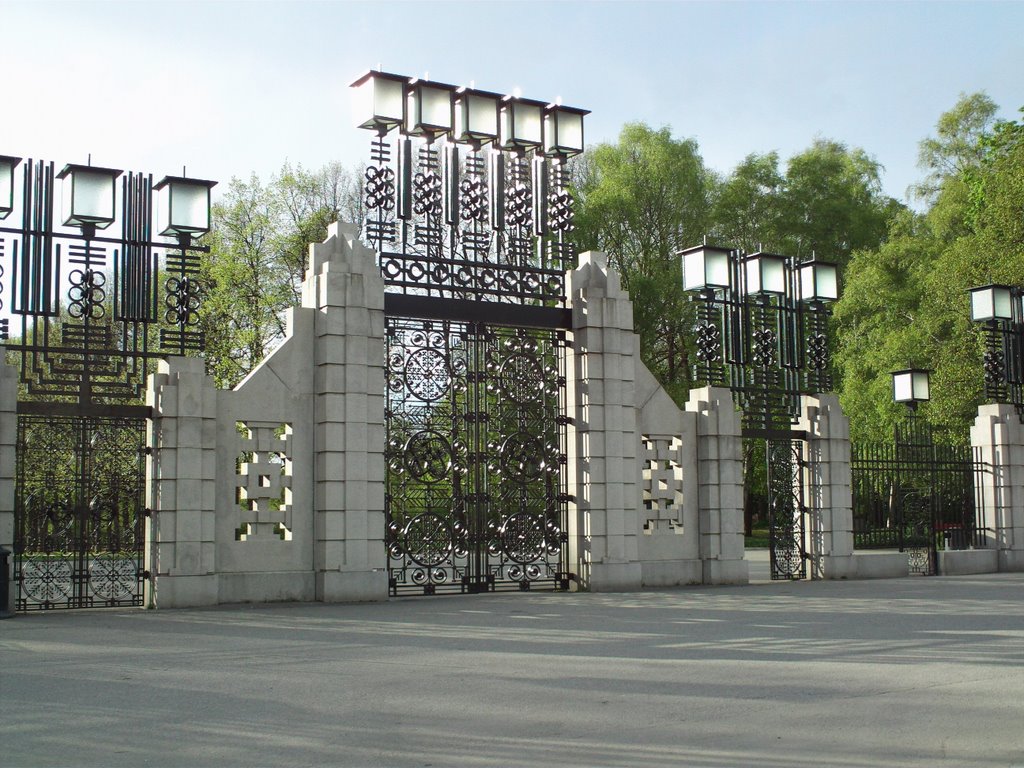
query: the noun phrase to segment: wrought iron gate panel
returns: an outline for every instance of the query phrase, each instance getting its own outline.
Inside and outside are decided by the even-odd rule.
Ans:
[[[912,424],[898,432],[896,444],[853,444],[851,465],[853,492],[855,549],[896,549],[907,554],[911,574],[934,575],[938,570],[938,550],[983,546],[984,530],[978,519],[981,504],[978,496],[983,486],[975,480],[985,467],[973,454],[970,447],[933,443],[931,430],[924,425]]]
[[[144,525],[144,483],[146,420],[133,418],[21,415],[18,419],[15,554],[15,578],[18,584],[17,609],[23,611],[39,609],[142,605]]]
[[[387,476],[386,503],[390,588],[394,595],[567,587],[565,521],[568,497],[564,486],[565,440],[563,354],[565,339],[563,331],[519,329],[465,322],[387,318]]]
[[[805,464],[803,457],[803,441],[770,439],[766,443],[767,477],[769,513],[769,539],[771,580],[790,580],[805,579],[807,575],[804,496]]]

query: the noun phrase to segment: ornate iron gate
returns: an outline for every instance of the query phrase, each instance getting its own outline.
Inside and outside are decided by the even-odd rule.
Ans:
[[[142,604],[144,525],[145,420],[116,418],[50,417],[23,415],[18,420],[18,443],[16,497],[15,570],[20,575],[17,599],[17,610],[136,605]]]
[[[583,150],[583,110],[372,71],[356,82],[370,111],[359,116],[362,125],[376,133],[364,182],[365,236],[379,253],[387,322],[387,483],[385,500],[390,587],[392,595],[568,587],[566,517],[570,498],[566,490],[565,333],[572,325],[566,304],[565,272],[575,266],[575,249],[567,237],[574,223],[566,158]]]
[[[984,531],[978,520],[979,494],[984,484],[975,481],[985,467],[973,454],[970,446],[935,444],[931,427],[912,418],[907,425],[897,429],[895,444],[853,444],[851,465],[853,489],[855,549],[896,549],[907,554],[911,573],[925,575],[938,574],[938,551],[942,549],[964,549],[983,545]]]
[[[564,556],[564,516],[566,499],[562,469],[565,460],[564,377],[561,371],[565,333],[501,327],[475,323],[389,318],[387,340],[387,491],[389,568],[392,594],[568,587]]]
[[[57,175],[53,163],[28,160],[22,166],[22,181],[4,214],[14,213],[18,226],[0,226],[0,278],[10,264],[10,281],[0,286],[0,305],[14,320],[0,319],[0,332],[8,358],[20,362],[16,455],[14,568],[18,610],[134,605],[143,603],[146,424],[152,410],[140,402],[147,375],[157,358],[198,352],[204,345],[199,325],[200,288],[198,282],[200,254],[210,249],[192,242],[209,229],[209,192],[212,182],[170,176],[154,186],[152,176],[90,166],[68,165]],[[22,159],[0,155],[12,174]]]
[[[768,439],[766,443],[769,529],[770,567],[772,580],[794,580],[807,578],[807,565],[804,493],[806,464],[803,458],[804,442],[796,439]]]

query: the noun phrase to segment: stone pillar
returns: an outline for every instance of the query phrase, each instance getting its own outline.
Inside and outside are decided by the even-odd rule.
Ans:
[[[153,449],[147,463],[147,496],[152,513],[147,525],[146,568],[152,576],[146,589],[146,604],[151,607],[180,607],[216,604],[218,600],[218,581],[215,558],[215,511],[217,420],[217,393],[213,381],[205,375],[203,361],[195,358],[174,357],[159,363],[158,372],[150,376],[146,402],[153,408],[148,444]]]
[[[742,438],[740,413],[735,409],[730,390],[719,387],[705,387],[691,391],[686,410],[697,415],[697,449],[699,552],[703,567],[703,583],[708,584],[743,584],[749,581],[749,567],[744,557],[743,475],[742,466]]]
[[[358,242],[358,227],[333,224],[324,243],[311,245],[309,272],[303,288],[303,306],[317,309],[314,324],[314,410],[315,562],[317,599],[326,601],[384,600],[388,594],[384,504],[385,480],[385,399],[384,284],[378,270],[374,252]]]
[[[988,404],[980,407],[971,432],[971,443],[987,466],[987,472],[979,473],[981,486],[979,496],[984,526],[987,530],[987,545],[996,550],[999,571],[1024,571],[1024,428],[1014,406],[1006,404]]]
[[[808,466],[803,492],[806,509],[807,552],[810,558],[811,578],[824,579],[839,579],[851,577],[856,573],[854,562],[851,456],[848,418],[843,414],[836,396],[832,394],[802,397],[800,418],[796,429],[807,433],[808,437],[803,456]]]
[[[0,359],[0,544],[8,553],[8,576],[9,592],[7,604],[11,613],[14,610],[17,586],[14,580],[14,514],[16,471],[18,373],[16,368]]]
[[[621,289],[618,275],[607,267],[606,255],[594,251],[580,255],[578,268],[566,276],[572,312],[572,342],[567,355],[567,407],[573,421],[569,429],[567,473],[570,493],[575,499],[569,507],[569,568],[576,573],[581,588],[596,591],[636,590],[642,585],[642,569],[638,559],[639,507],[641,498],[639,453],[640,439],[636,421],[635,384],[635,351],[632,306],[627,293]]]

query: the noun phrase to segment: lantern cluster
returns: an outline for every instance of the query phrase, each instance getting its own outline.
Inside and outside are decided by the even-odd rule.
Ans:
[[[489,143],[506,151],[524,152],[534,149],[549,157],[569,157],[581,153],[584,147],[583,118],[589,111],[581,109],[441,83],[371,70],[353,83],[354,93],[353,107],[356,125],[383,135],[398,127],[405,135],[421,137],[430,143],[441,138],[479,148]]]
[[[760,251],[745,257],[735,250],[703,244],[681,251],[684,290],[698,292],[736,290],[746,295],[778,296],[782,297],[792,293],[792,298],[802,302],[830,303],[838,299],[838,270],[835,264],[815,259],[795,264],[787,257]],[[796,271],[795,281],[790,282],[791,269]]]
[[[116,220],[116,182],[123,174],[122,170],[69,163],[55,177],[61,181],[61,221],[66,226],[77,227],[89,232],[106,229]],[[157,194],[157,230],[160,235],[178,237],[185,235],[197,237],[210,230],[210,191],[216,182],[182,177],[168,176],[152,187]],[[14,171],[22,160],[18,157],[0,156],[0,220],[7,218],[14,208]]]

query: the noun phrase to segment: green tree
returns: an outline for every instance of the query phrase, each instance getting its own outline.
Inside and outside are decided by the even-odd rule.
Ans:
[[[357,175],[334,162],[314,172],[287,164],[267,185],[254,175],[246,182],[233,178],[223,198],[213,208],[213,226],[209,237],[211,251],[203,266],[203,280],[207,290],[203,326],[206,336],[207,368],[221,386],[233,386],[258,364],[285,335],[284,311],[299,302],[310,243],[323,241],[329,224],[341,218],[348,221],[362,221],[362,203]]]
[[[641,355],[646,365],[672,393],[680,398],[689,387],[689,349],[693,310],[681,287],[680,265],[675,253],[683,247],[700,242],[710,223],[712,176],[705,168],[695,141],[673,139],[669,127],[655,130],[643,124],[626,124],[616,144],[601,144],[589,149],[574,170],[575,188],[578,205],[575,240],[582,250],[595,249],[607,253],[610,265],[620,273],[623,285],[633,299],[635,327],[641,338]]]

